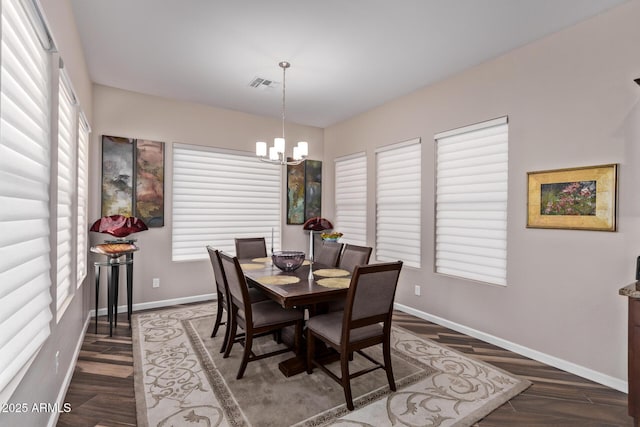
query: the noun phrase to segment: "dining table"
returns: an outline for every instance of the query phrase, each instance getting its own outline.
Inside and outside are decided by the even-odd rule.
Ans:
[[[346,298],[351,277],[351,272],[306,260],[303,265],[293,271],[287,272],[281,270],[273,264],[270,257],[249,259],[240,259],[239,261],[248,284],[263,291],[268,297],[286,309],[306,309],[311,316],[325,312],[328,302]],[[279,364],[279,368],[284,375],[288,377],[306,371],[306,351],[302,351],[293,358],[284,361]],[[335,357],[332,351],[322,346],[316,346],[317,351],[321,353],[317,356],[327,360]],[[301,348],[305,348],[304,344]]]

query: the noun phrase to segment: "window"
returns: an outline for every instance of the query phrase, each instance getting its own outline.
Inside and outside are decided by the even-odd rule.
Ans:
[[[365,152],[335,159],[335,229],[344,234],[342,242],[365,246],[367,242],[366,236],[367,216],[367,169]]]
[[[383,147],[376,151],[376,260],[381,261],[392,261],[403,260],[406,266],[420,267],[421,263],[421,146],[419,138],[408,141]]]
[[[85,117],[81,113],[78,123],[77,131],[78,133],[77,178],[77,210],[76,243],[77,272],[76,274],[78,287],[81,285],[87,273],[88,226],[88,153],[90,129]]]
[[[235,253],[234,237],[266,237],[267,247],[273,246],[277,250],[280,246],[282,167],[261,162],[251,153],[180,144],[173,144],[173,192],[172,261],[207,259],[206,245],[211,245],[220,250]]]
[[[457,129],[436,135],[437,156],[436,185],[436,221],[435,272],[506,286],[506,256],[508,157],[508,128],[507,117],[493,120]]]
[[[75,164],[76,151],[75,118],[75,110],[74,99],[70,88],[64,77],[61,69],[59,78],[58,105],[57,195],[57,272],[56,276],[57,284],[57,318],[60,319],[73,295],[72,279],[75,272],[73,266],[75,256],[73,249],[74,199],[76,195]]]
[[[51,48],[48,37],[39,37],[33,28],[39,28],[43,34],[42,23],[33,18],[34,14],[27,13],[19,0],[3,0],[1,4],[2,21],[1,25],[0,120],[0,255],[0,332],[0,402],[8,402],[9,398],[50,333],[49,323],[52,316],[50,309],[50,218],[49,197],[50,175],[50,56],[46,50]]]

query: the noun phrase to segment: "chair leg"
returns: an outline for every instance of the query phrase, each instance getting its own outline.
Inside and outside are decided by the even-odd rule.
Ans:
[[[233,346],[237,332],[237,322],[235,318],[235,309],[232,309],[232,312],[230,316],[231,324],[226,326],[231,329],[230,330],[227,341],[225,345],[225,352],[223,358],[228,358],[231,350]]]
[[[217,310],[216,317],[213,330],[211,336],[211,338],[215,337],[219,328],[221,324],[222,314],[223,309],[222,302],[220,295],[221,294],[218,294],[217,305]]]
[[[237,374],[236,379],[240,380],[243,376],[249,360],[251,353],[252,342],[253,338],[252,334],[248,333],[248,326],[245,332],[245,339],[243,357],[239,370]]]
[[[343,351],[341,354],[341,378],[342,386],[344,390],[345,399],[348,410],[354,410],[354,408],[350,384],[350,378],[348,362],[348,352],[346,355]]]
[[[396,385],[394,379],[392,365],[391,361],[390,342],[390,337],[387,336],[383,343],[383,351],[384,363],[390,390],[396,391]]]
[[[221,354],[225,351],[226,347],[228,344],[230,333],[230,329],[231,319],[229,310],[225,309],[226,315],[226,322],[225,334],[222,345],[220,351]]]

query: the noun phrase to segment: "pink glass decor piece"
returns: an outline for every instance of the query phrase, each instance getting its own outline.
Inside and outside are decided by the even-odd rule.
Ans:
[[[329,229],[333,229],[332,223],[328,220],[324,218],[318,217],[314,217],[307,220],[303,225],[303,229],[306,230],[317,231],[321,231]]]
[[[133,233],[147,230],[148,228],[144,222],[140,219],[135,217],[126,217],[122,215],[112,215],[110,216],[106,216],[99,219],[91,226],[90,231],[110,234],[111,235],[120,238],[125,237]]]

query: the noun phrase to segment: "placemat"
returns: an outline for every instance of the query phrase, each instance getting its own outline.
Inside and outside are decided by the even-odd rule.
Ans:
[[[316,283],[322,286],[330,288],[348,288],[350,284],[351,278],[325,278],[317,281]]]
[[[315,276],[316,275],[324,277],[337,277],[346,276],[350,275],[350,272],[346,270],[340,269],[320,269],[313,272]]]
[[[252,270],[258,270],[266,268],[264,264],[245,263],[240,264],[240,265],[242,269],[247,271]]]
[[[293,276],[280,275],[275,276],[265,276],[254,279],[259,282],[266,285],[282,285],[298,283],[301,280],[297,277]]]

